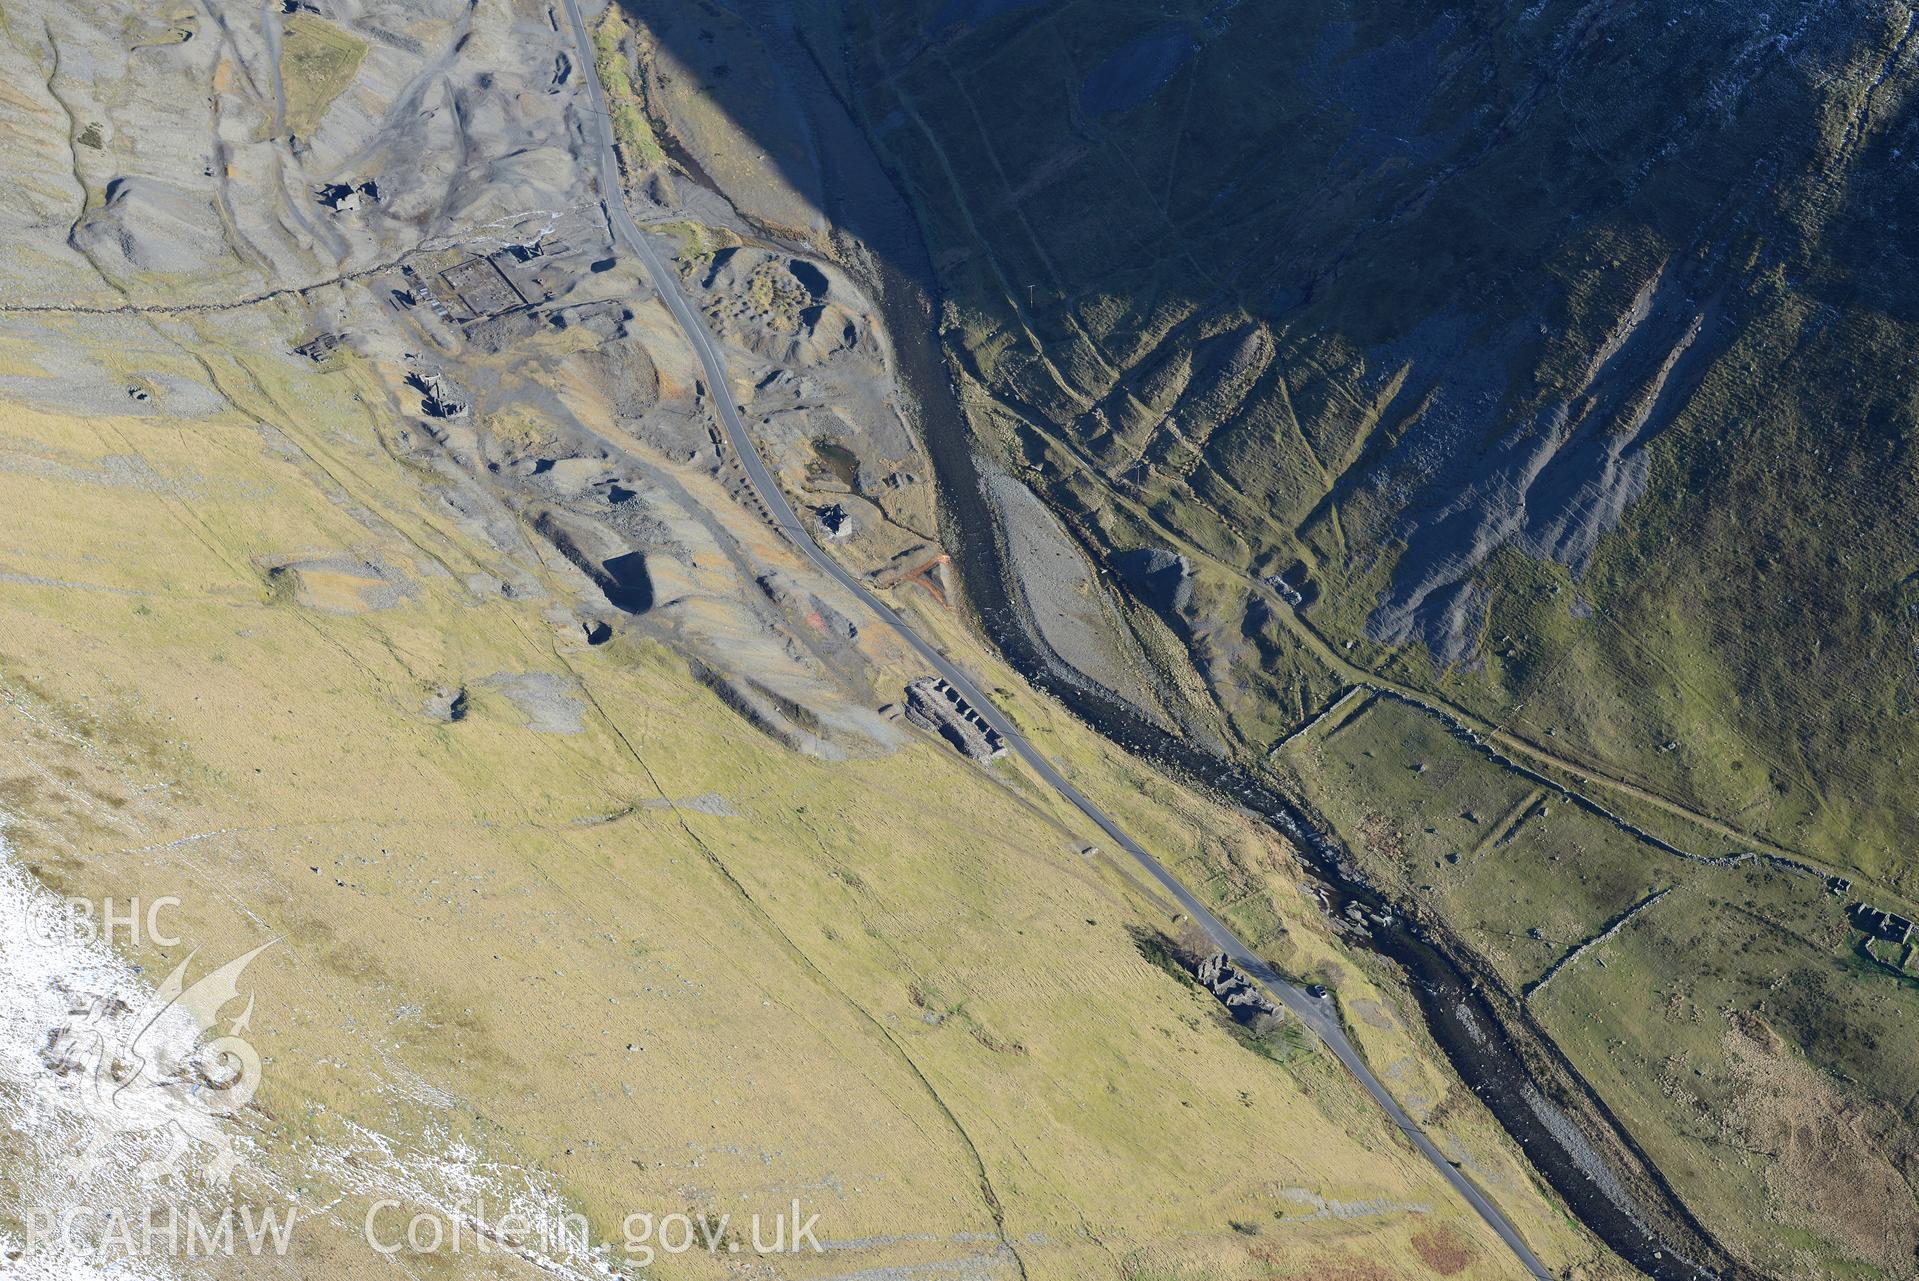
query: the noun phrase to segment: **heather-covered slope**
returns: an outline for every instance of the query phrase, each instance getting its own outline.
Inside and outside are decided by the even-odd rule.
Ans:
[[[1919,134],[1905,109],[1919,60],[1906,7],[1856,2],[1719,5],[1345,3],[924,3],[844,5],[850,86],[920,209],[954,321],[948,336],[988,428],[1113,565],[1145,545],[1199,554],[1190,608],[1172,621],[1209,684],[1220,714],[1254,747],[1285,733],[1341,680],[1368,669],[1446,698],[1543,749],[1780,845],[1907,886],[1905,848],[1919,821],[1901,755],[1912,750],[1919,593],[1912,430],[1913,250],[1900,225],[1919,197]],[[1288,571],[1308,602],[1300,615],[1250,579]],[[1308,632],[1356,670],[1327,670]]]

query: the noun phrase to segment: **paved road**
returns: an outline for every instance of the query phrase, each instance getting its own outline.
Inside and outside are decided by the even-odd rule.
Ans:
[[[1315,999],[1277,974],[1162,865],[1051,765],[967,675],[821,548],[786,499],[758,453],[732,397],[732,386],[719,348],[673,272],[628,213],[621,185],[613,127],[594,68],[594,52],[576,0],[564,0],[579,50],[582,78],[588,87],[599,144],[597,161],[603,204],[616,238],[636,255],[699,357],[710,393],[735,452],[776,525],[815,566],[842,585],[888,625],[992,724],[1027,765],[1138,863],[1240,969],[1259,982],[1321,1038],[1392,1120],[1507,1244],[1532,1276],[1547,1281],[1552,1277],[1495,1205],[1441,1153],[1365,1064],[1345,1034],[1330,1001]]]

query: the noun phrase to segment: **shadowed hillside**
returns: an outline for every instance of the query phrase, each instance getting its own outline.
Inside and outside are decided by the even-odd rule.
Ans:
[[[917,197],[956,324],[947,337],[969,381],[994,401],[982,433],[1028,464],[1085,538],[1109,556],[1182,539],[1240,576],[1204,576],[1181,630],[1226,719],[1256,747],[1305,717],[1325,677],[1244,578],[1286,572],[1318,589],[1302,620],[1355,664],[1446,695],[1490,722],[1787,846],[1903,882],[1900,851],[1919,820],[1898,759],[1914,742],[1916,569],[1910,382],[1912,249],[1898,222],[1916,196],[1910,16],[1898,5],[1785,3],[1764,16],[1717,6],[1345,4],[854,3],[846,7],[858,92],[881,147]]]
[[[1750,9],[1660,4],[1009,0],[740,0],[646,5],[636,50],[649,116],[750,221],[890,268],[935,296],[933,345],[890,316],[903,362],[925,347],[959,392],[918,406],[972,601],[1018,667],[1044,671],[1120,741],[1163,730],[1189,752],[1237,758],[1328,819],[1364,874],[1429,925],[1518,1026],[1565,1061],[1713,1235],[1762,1275],[1905,1274],[1915,1238],[1910,1054],[1883,1052],[1915,988],[1901,950],[1849,926],[1849,899],[1911,896],[1919,806],[1905,781],[1919,695],[1919,488],[1913,456],[1913,272],[1915,17],[1905,6],[1804,0]],[[1040,535],[1023,482],[1094,566],[1076,579]],[[1884,1221],[1854,1232],[1862,1187]],[[1075,593],[1095,603],[1063,620],[1050,604]]]

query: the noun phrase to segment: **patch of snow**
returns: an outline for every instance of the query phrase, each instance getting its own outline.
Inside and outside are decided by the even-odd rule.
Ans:
[[[23,871],[0,836],[0,1141],[6,1153],[4,1187],[14,1201],[4,1209],[24,1227],[30,1211],[85,1207],[87,1227],[104,1233],[111,1215],[140,1224],[184,1203],[196,1204],[226,1186],[250,1145],[223,1120],[226,1108],[207,1088],[209,1071],[232,1046],[206,1043],[203,1028],[180,997],[179,971],[157,990],[99,938],[67,927],[62,903]],[[168,1281],[178,1274],[163,1261],[126,1257],[83,1231],[34,1233],[33,1247],[5,1269],[21,1281],[68,1281],[112,1275],[118,1281]],[[0,1259],[29,1244],[0,1236]]]

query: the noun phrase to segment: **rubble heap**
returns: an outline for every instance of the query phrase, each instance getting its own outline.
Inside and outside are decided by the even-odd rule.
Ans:
[[[1242,1022],[1250,1022],[1262,1016],[1277,1017],[1281,1014],[1278,1006],[1236,968],[1223,952],[1216,952],[1201,962],[1196,973],[1197,981],[1210,991]]]

